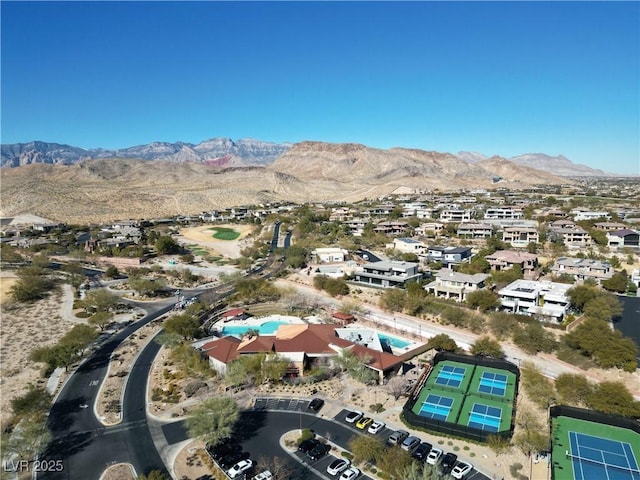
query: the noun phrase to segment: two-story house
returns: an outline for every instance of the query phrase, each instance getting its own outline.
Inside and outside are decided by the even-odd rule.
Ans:
[[[505,227],[503,231],[503,241],[514,247],[525,247],[530,243],[537,243],[539,240],[539,234],[537,228],[525,227]]]
[[[498,292],[502,308],[512,313],[535,316],[545,320],[554,320],[560,323],[569,309],[570,301],[567,292],[574,285],[568,284],[544,281],[516,280]]]
[[[468,293],[485,287],[485,282],[489,275],[480,273],[471,275],[460,273],[446,269],[437,271],[435,280],[427,285],[426,290],[436,296],[442,296],[448,299],[453,299],[460,302],[465,301]]]
[[[559,257],[551,268],[551,272],[557,275],[569,275],[579,282],[589,279],[595,280],[598,284],[603,280],[609,279],[613,276],[615,272],[610,263],[598,260],[583,258]]]
[[[422,280],[422,273],[418,271],[418,263],[411,262],[391,261],[380,261],[365,264],[362,271],[355,272],[355,282],[374,287],[388,288],[397,287],[402,288],[409,282]]]

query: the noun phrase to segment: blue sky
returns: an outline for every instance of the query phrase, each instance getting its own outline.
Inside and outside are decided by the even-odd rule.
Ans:
[[[311,140],[361,143],[382,149],[397,146],[452,152],[464,150],[508,157],[533,152],[564,155],[575,162],[620,173],[640,173],[640,2],[286,2],[1,2],[1,97],[2,144],[40,140],[90,148],[120,148],[157,141],[198,143],[211,137],[254,138],[274,142]]]

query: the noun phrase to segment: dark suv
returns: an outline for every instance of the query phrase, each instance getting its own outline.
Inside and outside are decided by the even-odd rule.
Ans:
[[[302,441],[298,447],[298,451],[302,452],[303,453],[307,453],[314,449],[320,442],[316,439],[312,438],[313,439],[309,439]]]
[[[441,463],[442,474],[448,474],[453,468],[457,460],[457,455],[456,455],[452,453],[446,453],[443,457]]]
[[[324,404],[324,400],[323,400],[319,398],[316,398],[312,399],[308,406],[309,409],[317,412],[321,409]]]
[[[432,446],[430,443],[422,442],[411,455],[414,458],[421,462],[425,462],[428,455],[432,448]]]
[[[331,450],[331,446],[327,444],[322,443],[318,443],[314,448],[307,453],[307,456],[313,461],[317,460],[326,454]]]

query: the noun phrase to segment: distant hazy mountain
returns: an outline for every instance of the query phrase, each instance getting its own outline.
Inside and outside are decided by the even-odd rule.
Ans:
[[[147,160],[158,160],[172,162],[189,162],[204,163],[215,166],[224,167],[266,165],[271,163],[280,155],[289,149],[291,144],[285,143],[281,144],[250,139],[244,139],[236,141],[226,138],[214,138],[195,145],[181,142],[172,143],[158,142],[118,150],[96,149],[86,149],[60,144],[35,141],[27,143],[1,145],[1,167],[15,167],[39,163],[59,165],[70,165],[90,159],[111,158],[133,158]]]
[[[516,164],[540,170],[559,176],[615,176],[615,174],[605,172],[601,170],[592,168],[582,164],[575,164],[562,155],[552,156],[540,153],[534,153],[530,154],[525,154],[506,159]],[[469,163],[476,164],[489,158],[489,157],[480,153],[462,151],[457,153],[457,157]]]
[[[517,164],[549,172],[561,176],[610,176],[616,174],[607,173],[599,169],[594,169],[582,164],[575,164],[562,155],[552,156],[540,153],[534,153],[532,154],[525,154],[510,158],[509,160]]]

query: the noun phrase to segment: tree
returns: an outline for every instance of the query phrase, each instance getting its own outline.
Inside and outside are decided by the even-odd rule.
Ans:
[[[104,288],[90,290],[86,295],[83,301],[84,309],[99,312],[108,312],[115,308],[120,301],[120,297],[117,295]]]
[[[396,375],[389,379],[387,383],[386,387],[389,392],[393,396],[396,401],[407,391],[408,382],[406,378]]]
[[[501,347],[499,343],[495,340],[487,336],[483,336],[478,339],[471,347],[471,353],[474,355],[484,356],[496,358],[504,358],[504,352]]]
[[[627,288],[628,278],[627,274],[625,270],[620,271],[615,273],[610,279],[604,280],[601,283],[603,288],[609,291],[620,293],[624,293]]]
[[[60,339],[59,344],[69,346],[72,350],[80,355],[83,355],[86,348],[90,344],[99,336],[97,331],[91,326],[83,324],[76,325]]]
[[[438,471],[436,466],[426,463],[418,464],[418,462],[413,462],[403,470],[398,478],[405,480],[442,480],[443,478]],[[451,478],[448,474],[445,478]]]
[[[367,366],[372,360],[372,358],[367,356],[358,356],[350,350],[342,350],[340,355],[337,355],[334,360],[337,366],[339,367],[353,378],[365,384],[369,385],[375,383],[378,378],[378,374]]]
[[[563,373],[558,376],[555,381],[555,388],[561,401],[566,404],[580,407],[584,405],[593,391],[593,387],[584,375],[577,374]]]
[[[159,279],[154,280],[140,277],[130,277],[128,282],[131,289],[135,290],[139,295],[144,296],[151,296],[155,295],[157,291],[161,290],[165,285],[163,281]]]
[[[30,385],[28,391],[24,394],[11,400],[11,405],[14,416],[19,417],[29,417],[37,415],[41,415],[48,411],[51,406],[52,397],[44,388]]]
[[[208,399],[202,402],[193,412],[191,416],[187,418],[186,424],[190,437],[197,438],[212,446],[219,444],[222,439],[231,435],[239,416],[239,408],[236,402],[233,398],[226,396],[221,396]]]
[[[158,470],[152,470],[146,475],[141,474],[137,478],[137,480],[169,480],[169,476],[168,478],[162,471]]]
[[[165,320],[163,326],[164,330],[169,334],[175,334],[187,340],[197,338],[200,332],[200,322],[196,317],[186,314],[178,314],[180,315],[175,315]]]
[[[591,394],[587,397],[586,402],[588,408],[609,414],[619,415],[637,418],[640,414],[640,402],[636,401],[626,387],[623,382],[602,382],[595,385]]]
[[[547,450],[549,446],[549,441],[548,432],[540,426],[533,428],[529,428],[523,429],[514,435],[513,439],[514,445],[518,447],[525,455],[529,456],[535,452]]]
[[[7,452],[14,454],[21,460],[33,460],[38,454],[42,452],[51,439],[51,434],[47,426],[46,417],[43,415],[24,417],[10,435],[3,438],[3,454],[6,458],[11,456]]]
[[[304,267],[306,265],[307,251],[306,249],[300,246],[296,245],[292,245],[287,249],[286,254],[286,265],[292,268],[297,269]]]
[[[98,311],[90,317],[87,320],[90,325],[98,327],[100,331],[104,331],[105,327],[111,323],[113,315],[108,312],[102,311]]]
[[[381,457],[377,459],[376,465],[391,478],[400,479],[403,471],[410,467],[410,466],[413,461],[408,451],[401,449],[398,445],[384,450]]]
[[[522,386],[525,390],[533,402],[541,408],[547,408],[551,398],[556,398],[556,394],[552,381],[543,375],[541,370],[532,362],[526,361],[521,364],[520,370],[521,374],[520,380]]]
[[[270,471],[274,479],[290,479],[298,477],[298,475],[300,468],[297,463],[291,462],[284,458],[279,456],[269,457],[263,457],[258,458],[256,471],[260,472],[266,470]]]
[[[457,352],[459,349],[456,342],[452,338],[445,334],[438,334],[433,337],[429,340],[427,344],[429,348],[433,348],[439,351]]]
[[[364,462],[377,462],[381,457],[384,451],[384,447],[380,438],[369,436],[358,435],[351,438],[348,443],[349,449],[353,454],[354,456],[353,460],[356,465]]]
[[[177,243],[172,237],[168,236],[160,236],[156,241],[154,246],[157,253],[162,254],[171,254],[176,253],[181,249]]]
[[[513,338],[514,343],[528,353],[533,354],[540,352],[550,353],[555,349],[556,345],[555,337],[550,333],[546,331],[540,323],[535,321],[529,323],[522,329],[514,333]]]
[[[388,311],[395,312],[401,312],[404,308],[405,303],[407,295],[407,292],[397,289],[386,289],[383,294],[379,301],[382,308]]]
[[[17,273],[19,277],[9,289],[9,293],[12,299],[17,302],[30,302],[42,299],[48,296],[52,286],[53,282],[44,275],[27,274],[21,273],[19,269],[16,273]]]
[[[511,336],[518,328],[518,323],[512,314],[508,314],[504,312],[496,312],[491,315],[489,322],[490,329],[493,334],[499,340],[503,340]]]
[[[485,289],[480,289],[469,293],[466,299],[466,303],[470,306],[478,309],[483,312],[494,309],[500,305],[500,303],[498,295],[492,291]]]
[[[190,253],[186,253],[188,254],[184,254],[179,257],[181,262],[188,264],[190,264],[194,262],[194,255]]]
[[[120,277],[120,273],[117,267],[113,265],[109,265],[105,271],[105,275],[107,278],[116,279]]]

